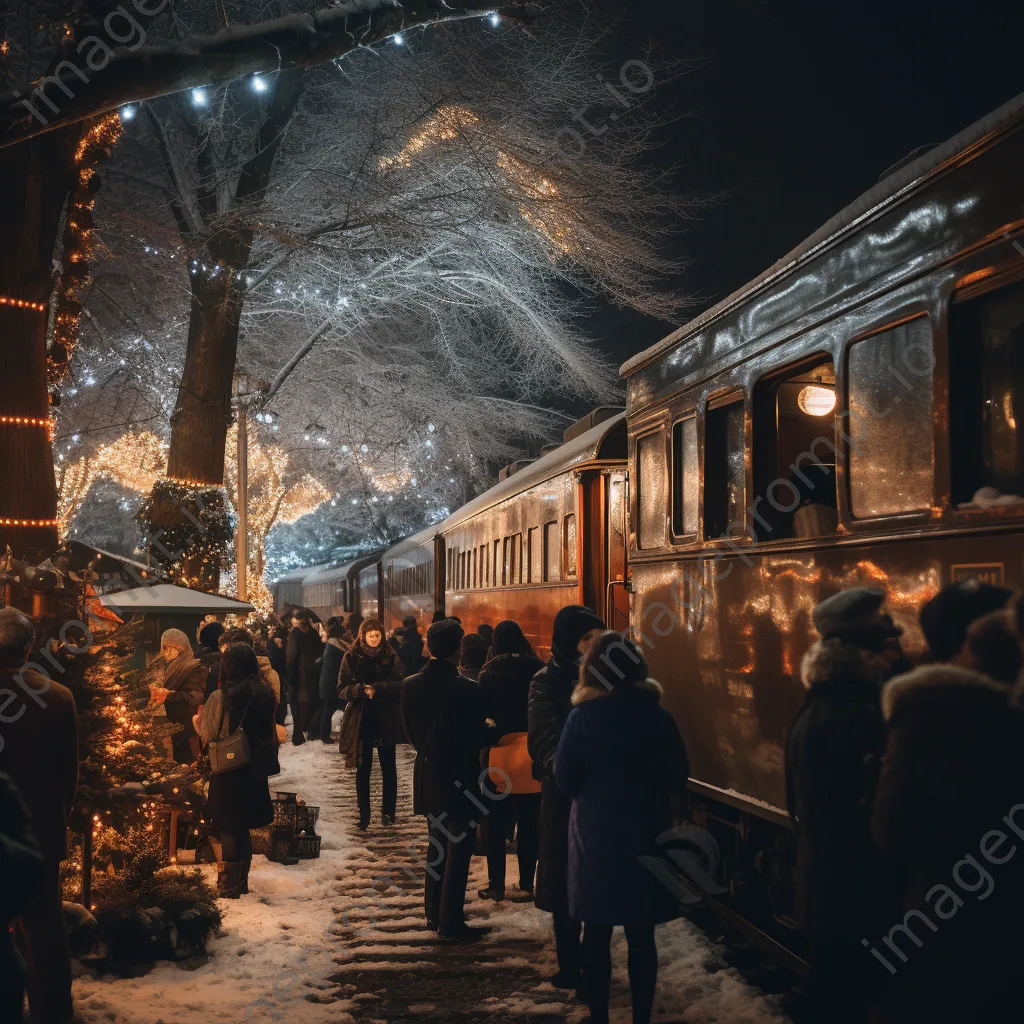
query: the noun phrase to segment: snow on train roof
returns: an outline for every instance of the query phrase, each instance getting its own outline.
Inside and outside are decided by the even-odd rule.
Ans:
[[[332,563],[321,563],[316,565],[298,569],[275,580],[272,585],[284,583],[301,583],[311,574],[329,568]]]
[[[483,510],[535,485],[599,457],[603,442],[625,419],[624,412],[607,419],[521,469],[476,497],[445,519],[409,537],[384,553],[383,558],[393,557],[428,543],[438,534],[450,529]]]
[[[317,567],[304,577],[303,582],[304,586],[345,578],[354,567],[360,569],[375,562],[380,557],[380,551],[352,559],[340,565],[327,564],[323,566]]]
[[[819,229],[761,274],[663,339],[623,363],[619,375],[627,377],[669,351],[763,287],[786,275],[841,234],[855,226],[875,210],[896,198],[922,179],[940,170],[946,163],[991,135],[1012,125],[1024,115],[1024,94],[1023,92],[954,136],[887,176],[835,215]]]

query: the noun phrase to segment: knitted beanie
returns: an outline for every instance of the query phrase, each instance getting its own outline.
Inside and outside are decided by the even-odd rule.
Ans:
[[[189,640],[186,634],[182,631],[176,628],[165,630],[161,637],[161,647],[168,646],[176,648],[184,654],[192,654],[192,648]]]

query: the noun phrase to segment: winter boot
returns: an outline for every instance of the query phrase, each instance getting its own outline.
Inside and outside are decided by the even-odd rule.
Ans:
[[[252,858],[250,857],[242,862],[241,890],[242,894],[249,894],[248,880],[252,862]]]
[[[244,862],[235,861],[233,862],[223,862],[218,865],[217,889],[219,898],[238,899],[244,893],[243,884]]]

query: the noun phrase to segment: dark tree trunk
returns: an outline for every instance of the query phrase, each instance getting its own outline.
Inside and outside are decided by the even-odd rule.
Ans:
[[[72,152],[79,132],[55,132],[22,145],[0,151],[0,297],[42,305],[42,310],[0,304],[0,350],[3,354],[0,376],[0,416],[47,420],[49,413],[46,348],[47,306],[53,286],[52,260],[63,209],[75,176]],[[53,521],[57,505],[51,445],[47,427],[0,422],[0,554],[8,544],[19,557],[35,558],[54,549],[58,531],[52,524],[40,527],[11,524],[10,520]]]

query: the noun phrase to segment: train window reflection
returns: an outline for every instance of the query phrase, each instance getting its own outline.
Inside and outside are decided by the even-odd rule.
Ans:
[[[699,493],[697,422],[695,415],[676,423],[673,428],[672,456],[673,460],[673,478],[672,482],[673,504],[672,513],[673,533],[677,536],[688,536],[697,534]]]
[[[928,509],[933,501],[932,382],[933,353],[929,320],[925,315],[850,345],[848,361],[849,423],[849,464],[851,509],[855,517],[872,517]]]
[[[705,479],[704,502],[706,540],[726,536],[732,527],[744,524],[745,458],[744,407],[741,399],[707,410],[705,422]]]
[[[528,582],[532,584],[542,582],[543,561],[540,540],[541,535],[538,527],[528,528],[527,539],[527,570]]]
[[[559,582],[561,578],[561,551],[559,531],[559,524],[555,522],[550,522],[544,525],[544,557],[545,561],[544,580],[548,582]]]
[[[1024,464],[1018,420],[1024,413],[1024,282],[1019,282],[952,306],[950,321],[950,421],[952,488],[952,500],[963,508],[986,507],[994,503],[1011,504],[1013,497],[1024,503]]]
[[[641,549],[661,548],[666,544],[667,503],[665,442],[663,433],[659,431],[637,439],[637,488],[639,521],[638,542]]]
[[[577,530],[576,517],[573,512],[564,517],[564,543],[565,575],[566,579],[574,579],[577,575]]]

